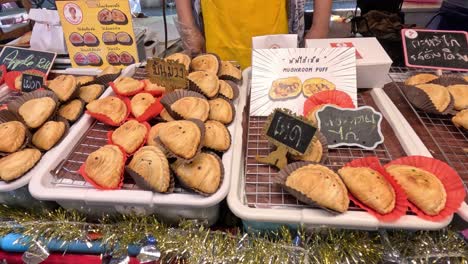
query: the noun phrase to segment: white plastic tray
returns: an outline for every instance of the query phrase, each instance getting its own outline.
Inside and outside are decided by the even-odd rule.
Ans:
[[[52,200],[67,208],[81,209],[93,213],[97,213],[106,207],[109,211],[119,211],[123,212],[134,211],[140,213],[151,213],[156,211],[165,214],[169,210],[177,208],[169,218],[177,218],[177,216],[188,218],[200,218],[196,211],[205,208],[216,207],[228,194],[231,177],[230,172],[233,166],[233,149],[237,142],[233,136],[232,141],[232,146],[230,150],[223,154],[222,161],[225,167],[225,172],[224,180],[216,193],[208,197],[204,197],[197,194],[189,193],[183,193],[161,194],[143,190],[135,189],[126,189],[110,191],[99,191],[83,181],[83,185],[79,187],[73,186],[68,186],[54,184],[54,176],[50,173],[66,158],[94,121],[92,117],[85,115],[79,122],[74,125],[76,127],[62,143],[47,158],[43,165],[39,166],[29,186],[29,190],[34,197],[41,200]],[[236,133],[237,127],[239,127],[240,121],[236,119],[228,128],[232,136]],[[135,64],[125,69],[122,76],[132,76],[137,68]],[[209,220],[216,220],[212,217],[217,216],[217,212],[208,212],[204,212],[212,216]],[[109,88],[102,96],[107,96],[113,93]],[[241,98],[245,98],[245,92],[241,90]],[[239,102],[238,98],[234,103],[235,107]]]
[[[260,222],[269,223],[317,225],[363,229],[396,228],[426,230],[440,229],[448,225],[452,221],[452,216],[440,222],[433,222],[424,220],[413,215],[407,215],[394,222],[381,222],[377,219],[366,212],[362,211],[349,211],[343,214],[337,216],[333,216],[321,209],[295,208],[252,208],[247,205],[247,201],[245,187],[245,155],[242,142],[244,143],[242,129],[238,129],[235,136],[238,143],[234,149],[234,164],[241,164],[238,166],[234,166],[231,173],[232,177],[231,188],[228,197],[228,203],[231,211],[246,222]],[[382,89],[372,89],[371,94],[378,107],[393,129],[407,155],[419,155],[430,156],[430,153],[405,119],[387,96]],[[240,90],[250,90],[250,68],[243,72],[244,83]],[[241,98],[242,103],[237,107],[244,110],[246,98]],[[241,121],[243,118],[242,111],[238,111],[236,119]]]

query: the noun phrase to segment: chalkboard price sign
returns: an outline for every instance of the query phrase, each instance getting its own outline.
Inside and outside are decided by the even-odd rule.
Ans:
[[[148,72],[150,81],[159,85],[164,86],[166,90],[171,91],[177,89],[186,89],[188,85],[187,71],[184,65],[175,61],[166,61],[157,57],[152,59],[148,60],[146,68]]]
[[[382,136],[381,127],[382,115],[374,110],[372,107],[366,106],[360,107],[356,109],[347,109],[328,105],[316,113],[319,125],[319,129],[321,132],[327,139],[329,147],[348,146],[357,146],[366,149],[374,149],[385,140],[383,134]]]
[[[444,31],[432,30],[410,29],[403,29],[401,32],[402,36],[406,65],[410,67],[428,68],[454,70],[468,71],[468,33],[464,31]]]
[[[290,150],[292,150],[301,154],[305,154],[314,136],[317,129],[309,123],[293,115],[279,109],[275,109],[275,110],[271,117],[271,121],[268,126],[266,130],[266,136],[278,146],[282,145],[286,147]]]
[[[25,73],[23,73],[22,76],[22,84],[21,91],[24,92],[31,92],[36,90],[42,87],[43,85],[44,77],[42,76]]]
[[[6,65],[7,69],[10,71],[15,71],[36,70],[40,71],[47,75],[52,67],[56,57],[56,53],[33,50],[15,47],[5,46],[0,53],[0,64]]]

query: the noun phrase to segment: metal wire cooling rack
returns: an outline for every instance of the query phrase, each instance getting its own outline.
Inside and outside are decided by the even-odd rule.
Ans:
[[[245,170],[245,194],[248,207],[261,208],[317,208],[313,206],[306,205],[298,200],[278,186],[273,183],[274,178],[278,171],[277,169],[265,164],[259,164],[255,159],[256,155],[265,156],[273,150],[274,146],[267,141],[262,135],[262,131],[266,121],[266,117],[250,117],[248,127],[246,159]],[[354,147],[342,147],[329,149],[329,154],[324,165],[336,171],[347,163],[355,159],[367,156],[377,156],[383,164],[387,163],[394,159],[405,155],[394,135],[389,124],[384,119],[382,130],[386,139],[384,143],[380,145],[374,150],[366,150]],[[358,106],[368,105],[372,106],[378,110],[369,93],[364,94],[360,93],[358,96]],[[361,211],[363,210],[352,204],[348,210]]]
[[[415,130],[418,135],[428,148],[434,146],[432,154],[435,158],[444,160],[453,168],[457,171],[463,180],[466,186],[468,186],[468,132],[455,126],[451,120],[452,115],[443,115],[429,114],[414,108],[405,96],[401,89],[401,84],[409,77],[415,74],[424,72],[431,73],[435,73],[435,71],[420,69],[412,69],[404,67],[391,67],[390,77],[396,85],[401,96],[409,106],[408,109],[411,109],[413,114],[417,117],[424,130]],[[405,114],[404,109],[400,110]],[[408,114],[406,112],[405,118]]]

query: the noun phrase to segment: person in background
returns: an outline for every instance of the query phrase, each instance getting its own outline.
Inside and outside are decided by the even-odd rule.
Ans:
[[[431,20],[426,27],[432,29],[447,30],[455,30],[468,31],[468,0],[447,0],[443,1],[439,11]]]
[[[262,35],[295,33],[300,39],[327,38],[332,4],[332,0],[314,0],[314,16],[312,26],[304,36],[304,12],[305,0],[238,0],[234,1],[222,0],[176,0],[176,6],[178,18],[177,25],[186,49],[194,55],[203,51],[216,53],[224,60],[237,60],[243,68],[250,66],[252,37]]]

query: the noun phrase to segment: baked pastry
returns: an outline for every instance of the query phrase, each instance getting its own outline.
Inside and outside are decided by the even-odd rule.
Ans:
[[[464,84],[459,84],[457,85],[452,85],[447,87],[447,88],[454,99],[454,109],[457,110],[462,110],[468,108],[468,85]]]
[[[420,89],[426,93],[434,105],[438,112],[444,112],[447,108],[449,105],[451,101],[450,93],[449,93],[448,89],[440,85],[434,84],[421,84],[415,86]]]
[[[28,148],[30,149],[25,149],[14,153],[10,155],[0,159],[0,179],[4,181],[11,181],[16,179],[22,176],[27,172],[34,167],[36,163],[40,160],[41,156],[41,152],[36,149]]]
[[[229,124],[233,121],[234,117],[234,111],[232,106],[229,102],[224,99],[220,98],[216,98],[218,99],[209,100],[210,111],[209,112],[209,119],[218,121],[224,124]]]
[[[218,78],[217,75],[213,74],[209,72],[198,71],[194,71],[196,72],[193,72],[188,75],[188,79],[195,84],[198,89],[200,89],[203,94],[210,98],[211,98],[217,95],[219,90]]]
[[[22,89],[22,79],[23,77],[21,73],[20,75],[18,75],[15,79],[14,84],[14,88],[19,91]]]
[[[232,62],[226,61],[222,61],[221,64],[221,68],[219,74],[220,78],[223,79],[230,79],[236,81],[240,81],[242,77],[242,71],[231,63]]]
[[[35,132],[32,138],[32,143],[38,148],[42,150],[49,150],[58,143],[63,136],[66,130],[66,126],[64,122],[56,121],[48,121],[39,129]]]
[[[385,178],[385,177],[378,172],[370,168],[364,167],[343,167],[338,172],[351,194],[364,204],[381,214],[389,214],[395,207],[396,197],[395,192],[392,186]]]
[[[187,71],[189,71],[191,60],[191,59],[188,55],[181,53],[175,53],[171,55],[170,55],[164,59],[167,61],[171,60],[174,61],[175,61],[184,65]]]
[[[31,128],[37,128],[43,124],[54,112],[56,108],[56,102],[50,97],[43,97],[39,98],[32,99],[27,101],[19,107],[18,112],[23,119],[26,125]]]
[[[175,102],[170,106],[172,111],[176,112],[185,119],[195,118],[204,121],[206,121],[208,118],[210,110],[210,105],[206,99],[199,98],[195,97],[183,97]]]
[[[167,122],[176,120],[168,113],[166,109],[164,109],[159,113],[161,114],[159,114],[162,119]]]
[[[130,77],[119,77],[115,81],[114,80],[113,87],[116,93],[124,95],[132,95],[142,90],[144,86],[144,84],[142,81],[134,79]]]
[[[119,74],[121,71],[121,69],[117,67],[113,66],[109,66],[107,67],[103,70],[101,72],[97,77],[101,77],[105,75],[112,74]]]
[[[337,106],[334,104],[320,104],[315,106],[307,113],[306,118],[311,121],[313,125],[318,126],[318,122],[316,117],[316,113],[324,107],[324,106],[329,105],[333,105]]]
[[[87,110],[92,113],[104,115],[117,125],[124,121],[127,116],[128,112],[127,106],[124,101],[116,97],[112,96],[107,97],[90,102],[86,107]]]
[[[455,126],[459,127],[463,127],[464,129],[468,130],[468,109],[466,109],[459,112],[452,118],[452,122],[453,122]]]
[[[131,99],[131,110],[133,115],[137,118],[141,116],[147,111],[149,107],[156,102],[156,100],[151,94],[147,93],[140,93],[136,95]]]
[[[117,189],[120,185],[122,181],[123,174],[125,162],[125,158],[123,153],[118,146],[112,145],[106,145],[91,153],[87,158],[84,164],[85,177],[90,180],[98,186],[107,189]]]
[[[104,86],[97,84],[91,84],[93,85],[82,86],[79,91],[79,98],[88,103],[100,97],[104,90]]]
[[[433,174],[425,170],[416,167],[405,165],[391,165],[385,168],[395,179],[401,186],[407,195],[409,201],[415,205],[426,214],[432,216],[436,215],[445,208],[446,199],[447,195],[444,187],[441,181]]]
[[[150,131],[149,129],[148,137],[146,145],[151,146],[161,147],[159,143],[158,143],[156,139],[159,135],[159,131],[161,127],[162,127],[167,123],[159,123],[151,127]]]
[[[303,86],[303,92],[304,96],[309,97],[319,92],[327,90],[335,90],[336,88],[335,84],[325,79],[321,78],[311,78],[304,81]]]
[[[223,80],[219,80],[219,94],[225,97],[230,100],[231,100],[235,99],[237,90],[235,92],[234,89],[228,82]]]
[[[287,78],[283,78],[275,80],[272,84],[269,93],[270,98],[274,100],[278,100],[290,98],[293,98],[297,96],[301,93],[302,89],[302,81],[297,77],[289,77]]]
[[[77,87],[77,81],[75,77],[71,75],[60,75],[55,78],[49,82],[48,81],[47,87],[54,92],[61,101],[68,101],[74,93]]]
[[[77,85],[81,85],[80,86],[94,81],[95,79],[95,77],[93,76],[79,76],[75,77],[76,79]]]
[[[169,163],[165,155],[158,147],[150,146],[145,146],[140,149],[134,154],[132,159],[128,166],[129,169],[134,172],[145,181],[145,185],[149,186],[152,190],[163,193],[169,190],[171,180],[170,175]],[[133,174],[132,176],[134,179],[135,177]]]
[[[154,94],[160,94],[165,92],[166,90],[166,88],[155,83],[152,83],[149,79],[145,79],[143,80],[144,84],[144,91]]]
[[[347,211],[349,204],[349,199],[346,187],[338,175],[327,167],[321,165],[309,164],[293,171],[286,179],[285,184],[288,187],[302,194],[319,205],[333,210],[339,212],[343,212]]]
[[[193,71],[202,71],[210,73],[217,76],[218,72],[220,68],[220,62],[217,56],[213,54],[201,54],[203,55],[199,55],[192,59],[190,66]]]
[[[209,153],[199,153],[191,163],[184,163],[181,159],[174,162],[171,167],[181,182],[186,186],[199,192],[206,194],[212,194],[217,191],[221,183],[221,178],[223,175],[223,166],[219,159],[215,154]]]
[[[217,121],[211,120],[205,122],[205,126],[204,147],[206,147],[220,152],[226,151],[230,148],[231,144],[231,137],[229,132],[225,125]]]
[[[27,129],[21,122],[17,121],[8,121],[10,122],[0,123],[0,152],[6,152],[11,153],[16,151],[23,145],[27,135],[26,134]]]
[[[126,153],[130,154],[135,152],[145,141],[148,131],[147,127],[143,124],[135,120],[129,120],[122,125],[113,132],[111,137],[112,143],[117,145],[123,148]]]
[[[78,99],[75,99],[63,105],[59,108],[58,115],[66,119],[71,122],[73,122],[80,118],[83,112],[85,104],[82,100]]]
[[[202,131],[200,127],[193,121],[180,120],[178,121],[174,121],[168,122],[163,126],[159,128],[159,134],[158,138],[165,148],[176,155],[184,159],[188,160],[194,158],[197,153],[202,142]]]
[[[408,85],[416,85],[428,83],[435,80],[439,78],[437,75],[425,73],[420,73],[422,74],[417,74],[407,79],[406,78],[405,84]]]
[[[296,155],[292,156],[293,159],[298,160],[314,162],[318,162],[317,163],[321,161],[323,156],[323,151],[324,146],[322,144],[319,140],[313,140],[310,144],[312,145],[310,151],[307,153],[303,155]]]

